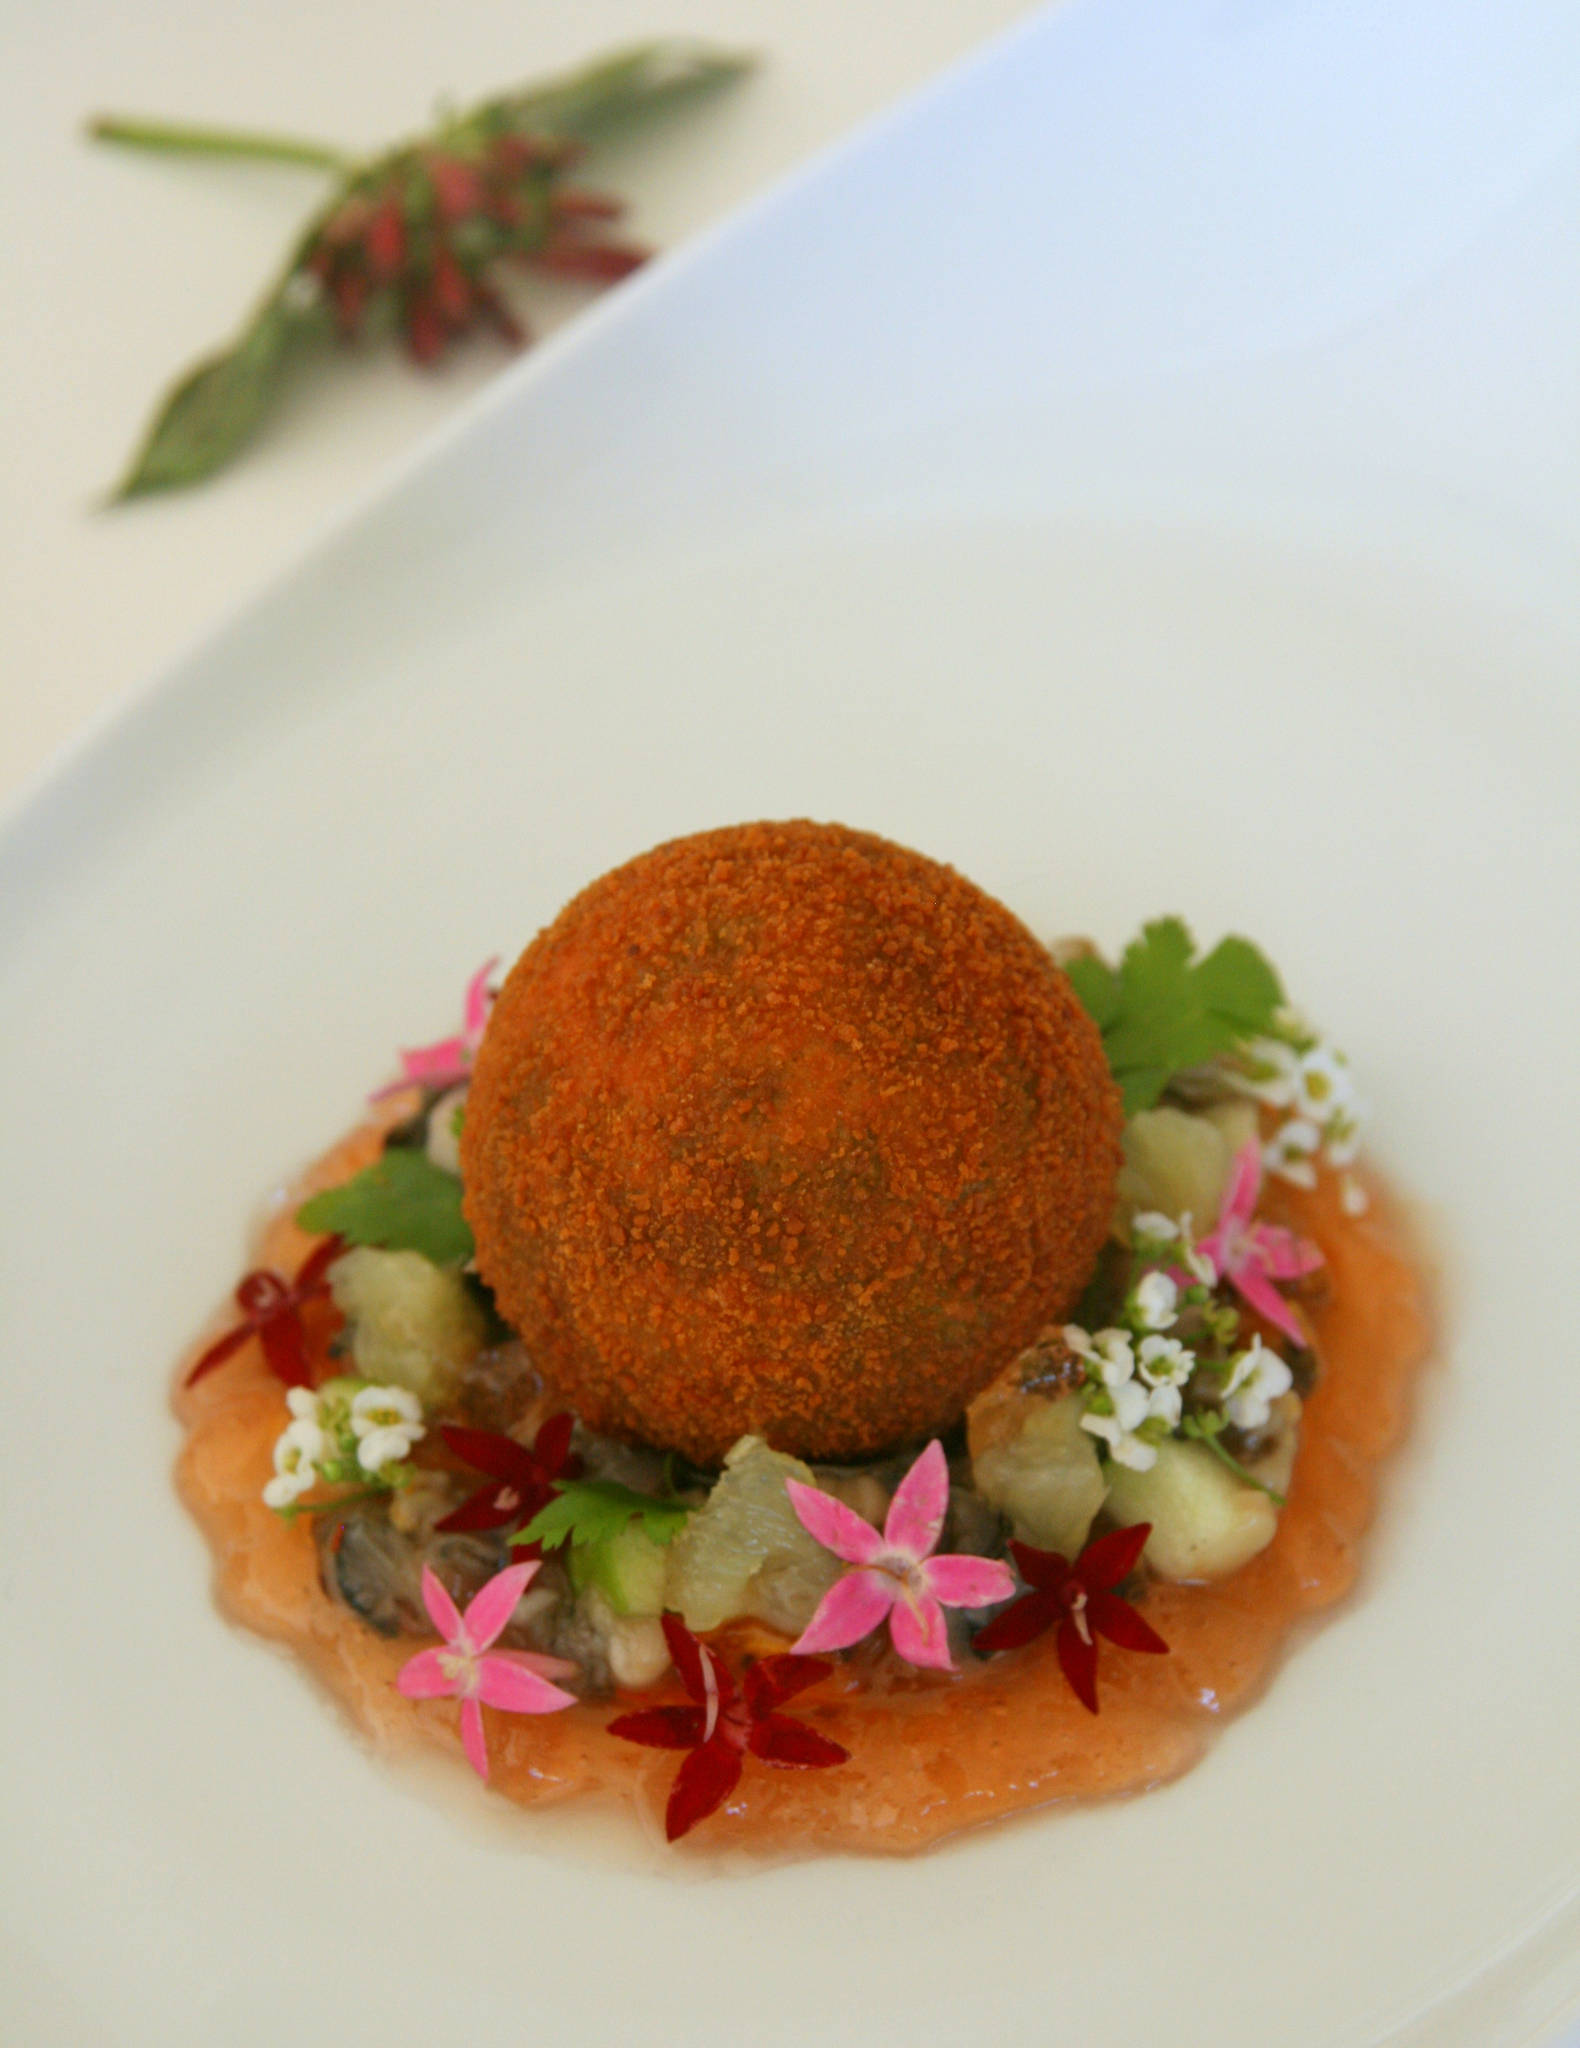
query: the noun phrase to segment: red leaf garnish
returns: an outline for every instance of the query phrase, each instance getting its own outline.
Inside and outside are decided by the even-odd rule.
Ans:
[[[310,1384],[311,1375],[301,1311],[305,1305],[328,1294],[328,1270],[345,1249],[342,1238],[333,1236],[318,1244],[291,1281],[271,1269],[257,1269],[243,1276],[233,1294],[244,1320],[204,1350],[184,1381],[189,1388],[236,1353],[250,1338],[259,1338],[269,1368],[286,1387]]]
[[[1019,1648],[1051,1627],[1057,1627],[1056,1648],[1061,1668],[1078,1699],[1091,1713],[1097,1713],[1097,1636],[1101,1636],[1123,1650],[1166,1655],[1169,1646],[1133,1607],[1112,1590],[1135,1569],[1152,1527],[1144,1523],[1113,1531],[1089,1544],[1073,1565],[1064,1556],[1012,1541],[1010,1548],[1030,1591],[985,1626],[973,1639],[976,1650],[991,1653]]]
[[[746,1753],[782,1767],[830,1767],[848,1760],[847,1750],[797,1720],[775,1711],[779,1704],[827,1676],[833,1667],[824,1659],[790,1654],[763,1659],[746,1667],[739,1688],[724,1661],[673,1614],[665,1614],[661,1622],[678,1675],[694,1705],[644,1709],[618,1717],[608,1725],[610,1734],[647,1746],[690,1750],[675,1779],[666,1808],[666,1838],[675,1841],[721,1806],[738,1783]]]
[[[613,283],[624,279],[648,260],[649,252],[636,246],[586,241],[575,235],[555,234],[532,253],[530,260],[539,268],[551,274],[591,283]]]

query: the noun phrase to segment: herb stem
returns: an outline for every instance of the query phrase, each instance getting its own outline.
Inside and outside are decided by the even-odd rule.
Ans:
[[[357,1489],[320,1501],[295,1502],[274,1511],[281,1520],[289,1524],[299,1517],[324,1514],[377,1497],[388,1489],[371,1487]]]
[[[1189,1426],[1192,1418],[1188,1418],[1182,1433],[1192,1440],[1199,1442],[1244,1484],[1262,1492],[1281,1510],[1287,1505],[1286,1496],[1259,1478],[1229,1452],[1218,1439],[1217,1432],[1199,1424],[1194,1428]]]
[[[343,173],[352,169],[353,159],[334,147],[308,139],[153,121],[105,114],[90,121],[86,130],[92,139],[159,153],[198,155],[290,164]]]

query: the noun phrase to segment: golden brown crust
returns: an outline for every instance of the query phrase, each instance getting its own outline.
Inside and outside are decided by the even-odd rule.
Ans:
[[[1005,908],[949,869],[869,834],[799,821],[729,828],[666,844],[593,883],[525,952],[500,993],[476,1067],[461,1151],[481,1271],[543,1370],[592,1428],[640,1436],[712,1463],[747,1429],[802,1455],[845,1459],[949,1426],[978,1388],[1078,1294],[1105,1235],[1119,1158],[1120,1107],[1095,1030],[1049,955]]]

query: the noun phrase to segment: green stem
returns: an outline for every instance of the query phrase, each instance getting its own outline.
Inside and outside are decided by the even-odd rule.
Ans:
[[[1191,1424],[1195,1418],[1186,1417],[1182,1433],[1188,1438],[1201,1443],[1244,1484],[1261,1491],[1281,1510],[1287,1505],[1286,1496],[1256,1476],[1229,1452],[1218,1440],[1216,1432],[1201,1426],[1200,1421],[1194,1429]]]
[[[189,154],[301,165],[344,174],[352,167],[352,158],[331,146],[310,140],[242,131],[222,130],[107,115],[90,120],[87,131],[92,139],[162,153]]]
[[[316,1502],[295,1502],[275,1511],[279,1518],[289,1524],[301,1516],[316,1516],[378,1497],[389,1490],[381,1488],[362,1488],[338,1495],[330,1499]]]

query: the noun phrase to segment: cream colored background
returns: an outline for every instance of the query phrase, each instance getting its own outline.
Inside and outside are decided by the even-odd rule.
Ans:
[[[272,0],[267,8],[232,1],[8,0],[0,12],[0,131],[5,137],[0,247],[5,251],[4,375],[0,377],[0,802],[16,793],[81,729],[265,583],[507,360],[488,340],[460,352],[436,374],[415,375],[393,356],[338,363],[296,391],[253,452],[230,473],[192,493],[111,512],[97,510],[166,381],[235,326],[323,185],[311,171],[164,160],[91,146],[80,138],[82,117],[106,109],[281,129],[369,148],[423,126],[438,95],[463,101],[627,40],[683,32],[761,51],[759,76],[599,160],[608,182],[634,201],[633,228],[648,242],[672,248],[1028,9],[1020,0],[662,0],[445,0]],[[540,331],[576,309],[569,293],[546,308]]]

